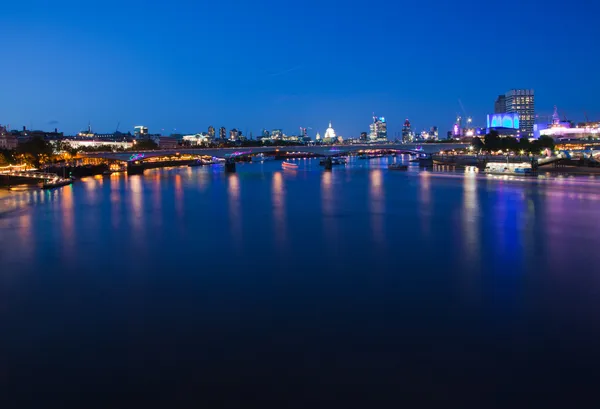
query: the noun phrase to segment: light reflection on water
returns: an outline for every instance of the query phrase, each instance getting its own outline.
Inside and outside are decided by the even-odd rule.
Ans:
[[[281,171],[273,172],[272,183],[272,201],[274,220],[274,233],[276,238],[275,240],[277,247],[281,250],[285,249],[288,244],[287,239],[286,212],[285,195],[284,178]]]
[[[440,372],[439,384],[452,383],[457,363],[466,368],[454,386],[477,384],[483,374],[496,385],[519,376],[521,385],[547,375],[543,368],[523,375],[514,369],[535,355],[536,362],[569,363],[580,353],[571,377],[586,365],[597,367],[588,357],[597,352],[600,311],[596,306],[600,283],[595,266],[600,265],[600,182],[587,179],[560,179],[495,178],[473,173],[424,172],[411,165],[409,172],[388,172],[384,160],[362,161],[326,172],[314,161],[306,160],[298,172],[282,171],[280,162],[239,165],[237,174],[224,174],[222,167],[153,170],[141,176],[116,175],[76,182],[71,186],[49,192],[33,189],[0,193],[0,217],[3,343],[12,353],[5,357],[7,367],[42,377],[25,384],[28,390],[36,390],[55,374],[74,390],[103,384],[120,372],[143,380],[149,370],[161,384],[170,381],[161,375],[168,371],[175,389],[189,380],[190,368],[200,367],[212,376],[224,368],[246,374],[258,373],[271,384],[283,368],[295,368],[305,380],[314,378],[314,367],[332,384],[356,368],[351,377],[365,383],[389,384],[389,373],[406,370],[408,379]],[[84,380],[59,368],[77,368],[84,361],[89,369]],[[315,365],[306,365],[307,356],[315,356]],[[165,366],[152,367],[158,356]],[[329,364],[322,356],[336,357]],[[71,346],[78,345],[75,359]]]
[[[241,192],[239,175],[237,173],[227,174],[227,185],[229,213],[229,221],[231,232],[231,238],[235,245],[237,251],[241,251],[242,241],[242,210],[240,196]]]
[[[384,228],[385,222],[385,198],[383,182],[383,171],[379,169],[369,171],[369,208],[371,217],[372,233],[375,245],[380,246],[385,244]]]

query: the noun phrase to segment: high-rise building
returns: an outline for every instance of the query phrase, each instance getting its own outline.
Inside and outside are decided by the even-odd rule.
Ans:
[[[370,126],[370,131],[369,140],[387,140],[387,125],[386,121],[384,117],[379,117],[373,116],[373,120]]]
[[[411,125],[409,119],[406,119],[403,126],[402,131],[402,141],[403,143],[407,143],[412,141],[412,136]]]
[[[268,130],[264,129],[263,128],[261,136],[268,139],[270,136],[270,132]]]
[[[367,133],[368,132],[361,132],[360,137],[360,141],[367,141],[368,136]]]
[[[439,137],[438,128],[437,126],[432,126],[429,131],[429,139],[438,140]]]
[[[221,127],[219,130],[219,137],[221,140],[225,140],[226,138],[226,131],[225,127]]]
[[[208,127],[208,136],[212,139],[216,138],[215,137],[215,129],[212,125]]]
[[[515,113],[519,115],[519,132],[521,137],[527,137],[529,138],[534,136],[535,108],[534,90],[530,89],[513,89],[505,94],[506,108],[506,113]]]
[[[505,113],[506,111],[506,96],[504,95],[499,95],[496,100],[495,102],[494,113]]]
[[[148,128],[144,126],[135,126],[134,129],[134,136],[136,139],[148,137]],[[91,133],[91,125],[89,125],[88,128],[88,132]]]
[[[235,129],[230,130],[230,135],[229,139],[233,141],[236,141],[238,139],[240,132],[238,130],[234,128]]]

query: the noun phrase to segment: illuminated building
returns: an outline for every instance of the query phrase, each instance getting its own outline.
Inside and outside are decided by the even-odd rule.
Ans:
[[[408,143],[412,141],[412,136],[411,125],[409,119],[406,119],[403,126],[402,131],[402,142],[404,143]]]
[[[2,126],[0,126],[0,149],[6,149],[11,150],[16,148],[18,144],[18,141],[16,137],[11,133],[7,131],[6,127]]]
[[[271,132],[271,139],[282,139],[284,135],[282,129],[273,129]]]
[[[555,105],[551,123],[546,125],[542,124],[535,124],[534,131],[537,137],[542,136],[548,136],[560,141],[561,140],[587,140],[600,138],[600,123],[584,123],[574,128],[569,120],[561,121],[556,107]]]
[[[79,138],[66,138],[59,140],[51,140],[48,142],[55,147],[59,141],[75,149],[84,147],[89,148],[106,147],[110,147],[114,149],[128,149],[134,146],[135,141],[129,140],[118,141],[104,140],[91,139],[87,138],[83,139]]]
[[[137,139],[141,138],[145,138],[148,134],[148,128],[144,126],[135,126],[134,129],[134,137]],[[91,128],[90,126],[89,131],[91,134]]]
[[[208,136],[212,139],[216,138],[215,137],[215,128],[213,126],[209,126],[208,129]]]
[[[513,89],[505,94],[505,101],[506,113],[515,113],[519,115],[519,132],[521,137],[526,137],[530,138],[534,136],[535,104],[534,90],[526,89]]]
[[[240,133],[237,129],[233,128],[235,129],[230,130],[230,134],[229,139],[232,141],[236,141],[240,135]]]
[[[361,132],[360,137],[360,141],[367,141],[368,136],[367,133],[368,132]]]
[[[226,131],[225,127],[220,127],[219,132],[219,139],[224,140],[226,139]]]
[[[336,139],[336,134],[334,129],[333,129],[331,121],[329,122],[329,126],[327,129],[323,138],[326,141],[332,141]]]
[[[387,140],[387,125],[386,121],[384,117],[379,117],[373,116],[373,120],[370,126],[370,131],[369,138],[371,141],[380,140],[378,141]]]

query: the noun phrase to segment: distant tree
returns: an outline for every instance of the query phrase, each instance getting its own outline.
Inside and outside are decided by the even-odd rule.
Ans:
[[[474,137],[471,143],[471,146],[473,146],[474,151],[478,152],[483,149],[484,149],[485,146],[481,139],[478,137]]]
[[[158,145],[154,142],[154,140],[147,138],[149,139],[144,139],[136,141],[136,143],[129,149],[134,151],[143,150],[156,150],[158,149]]]
[[[5,166],[9,164],[9,162],[4,151],[5,150],[0,150],[0,166]]]
[[[33,137],[32,139],[19,145],[16,150],[17,155],[21,155],[24,160],[36,167],[39,167],[41,163],[49,161],[53,154],[53,148],[51,144],[40,137]]]
[[[519,142],[518,147],[520,151],[529,152],[530,152],[531,148],[531,144],[528,138],[521,138]]]
[[[548,148],[552,150],[554,149],[555,145],[554,139],[552,137],[546,136],[541,136],[538,141],[540,146],[540,148]]]
[[[496,151],[502,148],[502,144],[501,139],[497,131],[492,130],[492,131],[485,135],[484,140],[485,150],[490,151],[488,152]]]
[[[504,137],[506,138],[501,138],[501,149],[505,151],[517,151],[519,148],[519,143],[517,139],[513,137]]]

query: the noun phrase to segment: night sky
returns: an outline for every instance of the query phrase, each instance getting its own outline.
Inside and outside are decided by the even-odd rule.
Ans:
[[[497,95],[513,88],[533,88],[536,92],[536,111],[541,114],[551,114],[553,105],[572,120],[581,121],[586,110],[590,120],[600,120],[600,57],[598,52],[600,3],[592,0],[573,0],[568,2],[523,0],[499,2],[428,0],[410,2],[388,1],[231,1],[60,1],[3,0],[0,12],[0,39],[3,61],[0,65],[0,123],[48,130],[55,128],[73,134],[91,124],[99,132],[125,131],[142,124],[159,133],[206,131],[209,125],[259,134],[261,128],[280,128],[292,135],[302,126],[324,133],[330,119],[338,133],[347,138],[368,130],[372,112],[387,118],[390,137],[401,130],[403,120],[408,117],[418,130],[437,124],[441,132],[449,130],[457,114],[474,116],[474,124],[483,126]]]

